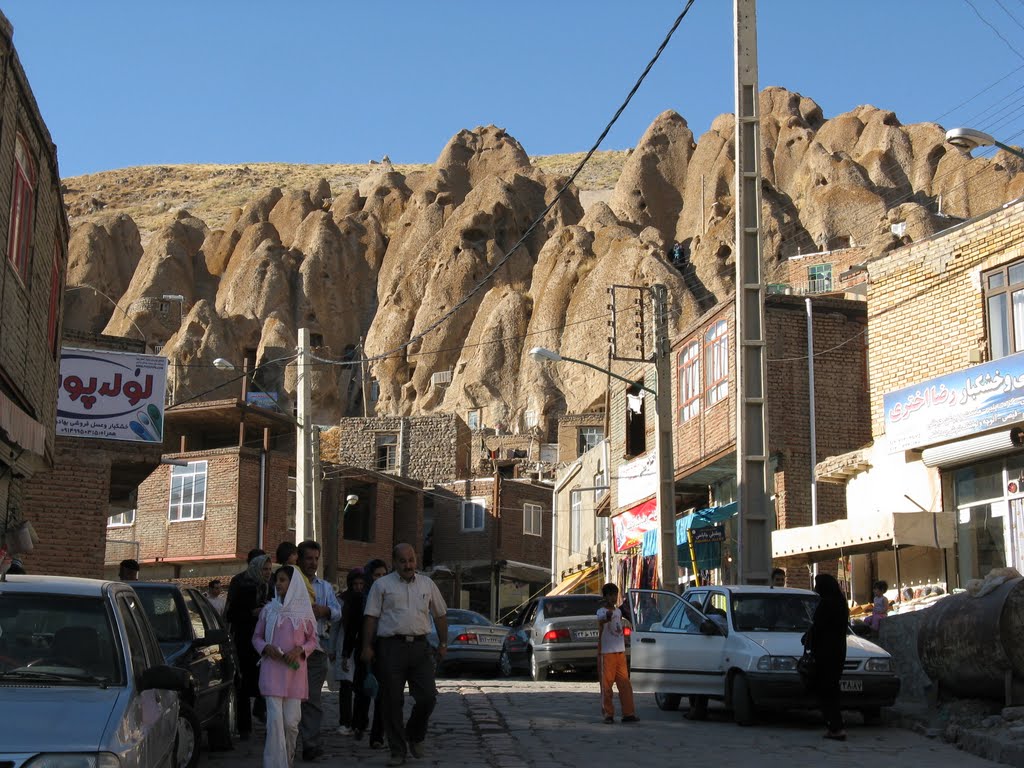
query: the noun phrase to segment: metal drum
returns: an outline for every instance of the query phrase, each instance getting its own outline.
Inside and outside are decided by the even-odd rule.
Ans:
[[[937,602],[926,610],[919,629],[918,652],[923,669],[930,678],[939,684],[941,691],[965,698],[978,697],[1003,699],[1006,694],[1007,672],[1012,670],[1014,679],[1024,680],[1024,578],[1013,578],[981,597],[973,597],[966,593],[951,595]]]

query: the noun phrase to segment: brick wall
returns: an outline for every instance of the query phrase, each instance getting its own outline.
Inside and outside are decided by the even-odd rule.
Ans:
[[[579,445],[579,437],[580,429],[584,427],[597,427],[603,431],[605,427],[605,414],[601,412],[581,414],[571,414],[563,416],[558,420],[558,434],[559,462],[563,464],[573,462],[580,456]]]
[[[871,255],[867,247],[851,247],[836,250],[792,256],[785,262],[787,281],[795,293],[804,293],[809,290],[817,293],[835,291],[850,291],[866,282],[867,275],[865,271],[857,269],[851,272],[851,268],[861,265]],[[809,267],[826,263],[832,266],[831,285],[827,291],[823,291],[827,286],[809,284]]]

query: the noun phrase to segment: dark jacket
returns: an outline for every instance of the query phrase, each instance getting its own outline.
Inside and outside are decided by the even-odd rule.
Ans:
[[[820,574],[816,580],[815,586],[821,597],[813,617],[812,625],[805,636],[804,644],[815,656],[815,670],[814,677],[824,680],[837,680],[841,675],[846,657],[849,616],[849,609],[835,579],[831,577],[825,579]]]

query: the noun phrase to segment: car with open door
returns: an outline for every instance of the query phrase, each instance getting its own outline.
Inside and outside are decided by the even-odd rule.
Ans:
[[[635,692],[652,692],[661,709],[676,709],[684,696],[689,699],[692,717],[705,717],[708,699],[724,701],[739,724],[751,724],[758,709],[814,709],[817,705],[797,671],[797,662],[804,651],[800,640],[811,624],[819,596],[810,590],[749,586],[716,586],[691,589],[682,596],[658,590],[630,590],[628,600],[633,619],[631,678]],[[841,707],[859,710],[868,718],[876,718],[882,706],[891,706],[900,690],[890,654],[876,645],[851,633],[847,640],[847,657],[841,682]]]

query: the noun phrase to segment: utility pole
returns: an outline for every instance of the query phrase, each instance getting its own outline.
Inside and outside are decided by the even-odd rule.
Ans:
[[[313,535],[314,531],[308,531],[306,526],[307,514],[312,508],[310,495],[312,491],[311,417],[310,344],[310,334],[308,328],[301,328],[298,334],[298,348],[296,386],[297,404],[296,489],[296,536],[299,543]]]
[[[660,577],[661,588],[674,591],[678,588],[678,562],[675,527],[675,512],[674,451],[672,429],[672,398],[670,341],[668,335],[668,314],[667,289],[665,285],[657,284],[651,287],[654,321],[654,359],[656,370],[656,394],[655,398],[656,420],[655,448],[658,464],[658,482],[656,498],[660,529],[659,543]]]
[[[735,44],[735,145],[736,171],[735,181],[736,255],[736,379],[737,499],[739,508],[737,575],[738,583],[767,584],[770,575],[773,515],[768,492],[769,446],[767,433],[764,289],[761,254],[761,188],[758,75],[756,26],[756,0],[734,0]]]

